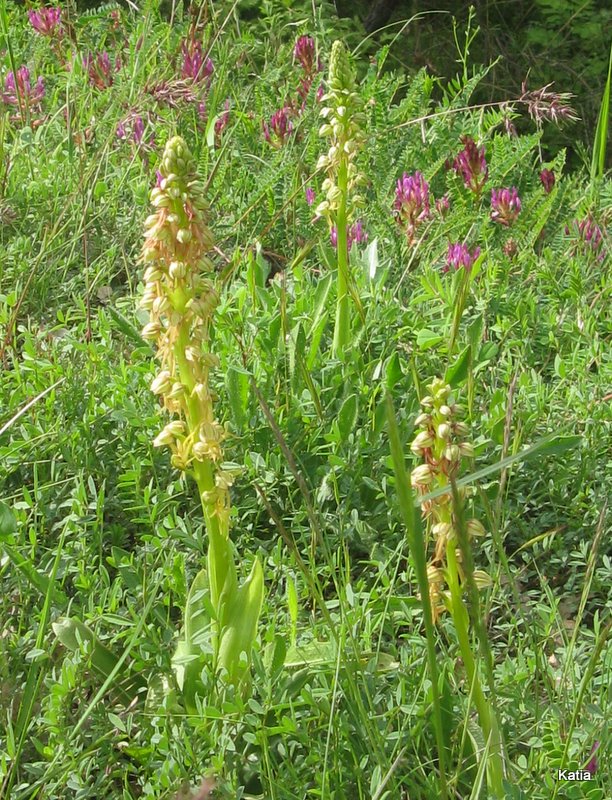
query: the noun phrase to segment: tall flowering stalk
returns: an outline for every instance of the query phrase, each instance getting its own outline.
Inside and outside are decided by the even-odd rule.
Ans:
[[[421,508],[433,542],[433,553],[427,566],[431,611],[434,622],[448,609],[452,617],[469,683],[469,691],[474,700],[482,730],[489,749],[487,770],[490,791],[496,797],[504,797],[503,776],[502,741],[495,714],[483,691],[479,671],[478,657],[470,642],[469,617],[464,598],[469,576],[473,585],[480,588],[490,585],[490,579],[484,571],[472,569],[470,540],[485,533],[482,523],[476,519],[470,519],[464,524],[462,505],[468,493],[467,487],[460,487],[432,499],[422,499]],[[422,496],[455,481],[459,474],[463,457],[474,457],[473,445],[465,439],[469,427],[459,419],[463,409],[454,402],[450,388],[442,379],[435,379],[428,387],[430,394],[421,400],[422,412],[415,421],[419,430],[411,445],[411,450],[424,461],[411,472],[411,485]]]
[[[332,47],[329,69],[328,92],[321,98],[325,104],[321,114],[326,121],[320,128],[320,135],[331,138],[331,145],[328,153],[319,158],[317,169],[325,169],[328,176],[323,182],[322,189],[327,198],[316,208],[316,216],[326,216],[331,230],[334,226],[337,231],[337,306],[333,347],[334,355],[340,356],[349,342],[350,332],[349,297],[348,232],[364,202],[363,198],[355,192],[357,186],[365,182],[365,178],[359,173],[354,160],[365,139],[362,129],[365,119],[362,110],[362,101],[356,90],[355,76],[350,61],[348,52],[341,41],[335,41]]]
[[[206,222],[207,210],[202,184],[197,180],[195,161],[181,137],[174,137],[167,143],[156,184],[151,193],[151,202],[157,211],[146,219],[146,239],[143,250],[145,290],[141,303],[150,312],[150,319],[143,331],[143,337],[156,343],[161,365],[151,387],[173,418],[155,439],[154,445],[169,447],[172,464],[194,478],[198,486],[209,540],[207,570],[196,577],[188,603],[185,622],[185,636],[176,653],[175,664],[179,685],[193,706],[196,680],[202,668],[202,653],[192,631],[202,628],[203,613],[200,590],[207,592],[214,614],[211,624],[215,667],[226,671],[231,682],[238,684],[244,677],[256,631],[263,595],[263,575],[259,560],[255,561],[249,577],[240,587],[229,538],[230,520],[230,490],[235,474],[222,466],[225,430],[215,416],[210,380],[211,372],[219,363],[210,349],[210,332],[214,313],[219,297],[213,276],[213,266],[207,255],[213,247],[213,238]]]

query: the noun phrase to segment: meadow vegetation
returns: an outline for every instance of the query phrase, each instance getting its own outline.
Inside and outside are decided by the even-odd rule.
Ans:
[[[426,68],[397,71],[389,59],[392,42],[354,41],[323,4],[267,3],[252,25],[242,22],[231,3],[192,3],[189,11],[149,1],[87,10],[0,5],[0,796],[15,800],[211,798],[375,800],[609,798],[612,794],[610,766],[612,556],[608,508],[611,491],[611,255],[612,185],[606,167],[611,71],[602,76],[598,127],[584,165],[568,169],[565,149],[542,148],[548,129],[571,131],[578,115],[568,87],[528,87],[485,103],[472,100],[492,67],[472,62],[469,49],[480,34],[472,19],[456,39],[457,74],[436,77]]]

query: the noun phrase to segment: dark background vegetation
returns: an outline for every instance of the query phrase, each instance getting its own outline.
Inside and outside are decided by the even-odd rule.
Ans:
[[[562,147],[567,147],[569,166],[577,166],[588,162],[608,66],[612,26],[612,4],[606,0],[478,0],[472,4],[447,0],[302,0],[223,0],[213,4],[216,10],[232,12],[239,21],[256,26],[260,18],[284,11],[312,16],[313,10],[345,36],[354,48],[368,34],[371,40],[359,49],[362,57],[373,54],[382,43],[391,45],[387,66],[391,69],[403,69],[409,74],[425,65],[434,76],[451,79],[459,69],[453,17],[456,21],[456,36],[462,47],[471,4],[473,8],[472,28],[481,29],[469,47],[470,64],[489,64],[499,59],[473,97],[474,104],[520,96],[522,81],[527,80],[528,88],[535,89],[553,82],[555,91],[575,93],[573,104],[580,117],[579,121],[562,129],[549,125],[544,138],[545,155],[551,156]],[[192,14],[207,13],[208,0],[187,3],[162,0],[167,12],[179,16],[188,9]],[[79,9],[104,5],[94,0],[78,0]]]

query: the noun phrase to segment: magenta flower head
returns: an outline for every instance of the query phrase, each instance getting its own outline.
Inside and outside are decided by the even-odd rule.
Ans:
[[[30,110],[40,105],[45,93],[44,81],[42,77],[38,78],[34,87],[32,88],[29,69],[25,66],[21,66],[17,71],[16,80],[13,71],[8,72],[5,79],[4,91],[1,96],[4,103],[8,105],[19,106],[19,97]]]
[[[578,238],[578,247],[574,248],[574,252],[578,249],[587,254],[591,253],[595,255],[598,261],[603,261],[606,255],[606,250],[604,246],[604,238],[602,230],[590,215],[581,220],[574,219],[571,230],[567,225],[564,232],[569,235],[573,232],[577,234]]]
[[[314,190],[310,187],[306,187],[305,194],[307,205],[312,206],[314,202],[315,198],[315,194]]]
[[[104,51],[93,56],[91,53],[84,55],[82,60],[84,68],[88,73],[90,83],[100,89],[105,89],[109,87],[113,84],[113,71],[119,71],[121,67],[121,62],[118,56],[115,61],[114,70],[108,53]]]
[[[597,753],[599,749],[600,745],[600,741],[595,741],[591,749],[590,754],[590,759],[584,771],[590,772],[591,778],[596,772],[598,768],[598,760]]]
[[[450,209],[450,203],[448,195],[444,195],[444,196],[436,200],[435,204],[435,208],[438,213],[443,217],[447,214]]]
[[[214,129],[216,137],[220,137],[223,131],[229,123],[230,113],[230,101],[228,97],[224,104],[224,111],[219,117],[215,123]]]
[[[479,149],[472,138],[468,136],[462,136],[461,140],[464,145],[464,149],[457,155],[452,163],[452,167],[456,173],[462,176],[465,186],[478,195],[481,193],[488,176],[488,166],[486,160],[484,146]]]
[[[491,197],[491,219],[505,226],[509,226],[516,221],[521,210],[521,202],[515,187],[509,189],[493,189]]]
[[[300,36],[297,40],[294,49],[294,60],[300,63],[306,75],[311,76],[313,73],[321,70],[321,65],[320,61],[316,59],[316,48],[314,38],[307,36]]]
[[[543,186],[546,193],[549,194],[552,190],[555,184],[555,175],[553,171],[547,169],[543,169],[539,174],[540,180]]]
[[[132,137],[134,141],[137,145],[141,144],[143,138],[145,126],[142,117],[138,116],[133,120],[132,131]]]
[[[417,228],[422,222],[431,216],[430,205],[429,186],[420,171],[416,171],[413,176],[406,173],[397,181],[394,204],[395,216],[404,229],[409,241],[412,242]]]
[[[361,244],[367,242],[368,238],[368,235],[363,227],[362,221],[360,219],[350,227],[347,224],[347,245],[349,253],[354,243]],[[333,247],[336,248],[338,243],[337,236],[337,229],[335,225],[330,229],[330,240]]]
[[[189,42],[185,40],[181,46],[183,57],[183,61],[181,69],[181,77],[185,79],[190,79],[196,82],[203,82],[209,85],[214,71],[214,66],[212,61],[209,57],[205,58],[202,51],[202,44],[199,42]]]
[[[442,270],[445,273],[451,269],[457,270],[463,267],[466,271],[470,271],[474,263],[481,253],[480,247],[477,247],[470,253],[465,243],[448,243],[447,260]]]
[[[264,121],[262,125],[264,137],[272,146],[279,148],[284,144],[286,139],[293,132],[293,125],[289,117],[290,108],[284,107],[273,114],[270,119],[269,124]]]
[[[60,22],[61,14],[61,8],[41,8],[37,10],[29,10],[28,15],[30,23],[35,30],[41,35],[50,36],[61,32]]]

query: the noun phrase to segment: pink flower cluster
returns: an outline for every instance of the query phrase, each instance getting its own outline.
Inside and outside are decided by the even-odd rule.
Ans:
[[[63,33],[60,23],[61,15],[61,8],[46,8],[44,7],[37,10],[29,10],[28,15],[30,23],[35,30],[40,34],[46,36],[52,36]]]
[[[491,219],[505,226],[509,226],[516,221],[521,210],[521,202],[516,187],[509,189],[493,189],[491,197]]]
[[[463,150],[459,152],[450,165],[454,171],[462,177],[464,182],[465,186],[478,195],[482,192],[488,176],[488,167],[485,154],[485,147],[478,148],[472,137],[462,135],[461,140],[464,145]]]
[[[416,230],[422,222],[431,217],[429,187],[421,172],[417,171],[412,176],[405,172],[397,182],[394,202],[393,206],[397,220],[403,227],[410,243],[413,242]]]
[[[209,87],[214,70],[214,66],[212,60],[208,57],[205,58],[202,49],[202,43],[198,41],[191,41],[183,40],[181,47],[183,58],[181,69],[181,77],[185,79],[190,79],[196,83],[205,83],[207,88]]]
[[[145,128],[145,124],[141,116],[137,115],[130,115],[129,117],[119,122],[116,132],[117,139],[126,140],[131,137],[132,141],[139,146],[142,144]]]
[[[108,88],[113,85],[114,78],[112,72],[118,72],[121,68],[121,61],[119,56],[117,55],[113,66],[109,54],[105,51],[93,55],[89,53],[83,57],[83,65],[88,73],[90,84],[101,90]]]
[[[555,177],[554,172],[548,169],[544,169],[539,173],[540,180],[545,191],[548,195],[551,191],[555,184]]]
[[[446,263],[441,272],[446,273],[452,268],[456,271],[462,267],[469,272],[481,252],[480,247],[475,247],[473,251],[470,253],[465,243],[449,243],[448,247]]]
[[[17,106],[21,103],[27,108],[31,110],[40,105],[45,93],[44,80],[40,75],[32,88],[29,69],[25,65],[18,68],[16,78],[12,70],[5,76],[4,91],[1,95],[2,100],[6,105]]]
[[[322,67],[322,63],[316,56],[316,46],[313,37],[303,35],[298,38],[294,47],[294,60],[300,64],[303,70],[304,74],[301,78],[297,92],[301,102],[300,110],[304,111],[307,98],[317,73],[321,71]],[[322,85],[317,92],[317,100],[322,96],[323,90]]]
[[[364,229],[362,221],[359,220],[351,226],[347,226],[347,245],[349,253],[354,243],[361,244],[367,242],[368,239],[368,235]],[[338,241],[337,234],[337,230],[336,226],[332,226],[330,233],[330,240],[333,247],[337,248]]]
[[[603,233],[600,227],[589,214],[587,217],[581,220],[575,219],[572,224],[572,228],[566,225],[565,230],[566,235],[570,235],[573,232],[577,234],[579,241],[581,250],[586,253],[590,252],[595,255],[598,261],[603,261],[606,254],[606,250],[604,246],[604,238]]]
[[[268,122],[263,121],[262,126],[265,140],[276,148],[280,148],[285,142],[287,138],[293,131],[293,124],[290,119],[291,111],[290,107],[284,107],[274,113]]]

